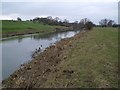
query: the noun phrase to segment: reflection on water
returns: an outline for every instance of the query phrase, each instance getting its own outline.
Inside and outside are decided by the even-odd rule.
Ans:
[[[71,37],[75,35],[75,34],[79,32],[80,31],[70,31],[68,32],[64,32],[58,33],[48,34],[44,35],[38,34],[29,35],[16,37],[5,39],[2,41],[2,71],[3,79],[5,79],[6,78],[16,70],[18,69],[21,64],[28,62],[28,60],[31,60],[31,55],[35,50],[36,48],[40,47],[40,45],[44,46],[42,47],[43,51],[44,49],[57,41],[62,40],[60,39]]]

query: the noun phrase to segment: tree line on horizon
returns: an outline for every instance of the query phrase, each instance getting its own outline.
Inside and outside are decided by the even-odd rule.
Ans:
[[[75,29],[81,29],[85,28],[86,29],[90,29],[88,30],[92,29],[93,26],[100,27],[116,27],[120,26],[120,25],[116,24],[114,20],[108,19],[106,19],[106,18],[99,21],[99,25],[94,24],[92,21],[87,18],[84,18],[79,21],[81,22],[75,21],[71,23],[70,24],[69,20],[65,19],[63,21],[58,17],[52,18],[52,16],[50,16],[46,17],[42,18],[44,17],[36,17],[33,19],[27,20],[25,21],[29,21],[35,23],[43,23],[44,25],[48,24],[46,25],[58,25],[62,26],[71,27]],[[22,20],[19,16],[17,19],[18,21],[22,21]]]

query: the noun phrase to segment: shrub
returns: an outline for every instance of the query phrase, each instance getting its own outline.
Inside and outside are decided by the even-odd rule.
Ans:
[[[85,23],[85,27],[87,30],[91,30],[93,27],[93,23],[90,21],[89,21]]]

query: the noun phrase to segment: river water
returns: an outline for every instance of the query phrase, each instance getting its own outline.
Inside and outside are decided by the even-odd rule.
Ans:
[[[20,65],[29,61],[30,59],[31,61],[31,56],[33,52],[34,52],[36,48],[39,48],[42,44],[42,50],[43,50],[47,47],[64,38],[68,38],[73,36],[79,32],[80,31],[70,31],[66,32],[62,32],[50,34],[43,35],[37,34],[27,35],[15,37],[8,38],[4,39],[1,43],[0,41],[0,45],[2,45],[2,80],[6,79],[10,75],[16,70],[19,69]]]

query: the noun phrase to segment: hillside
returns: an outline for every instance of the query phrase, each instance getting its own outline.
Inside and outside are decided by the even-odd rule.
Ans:
[[[35,23],[28,21],[17,21],[7,20],[3,20],[2,23],[2,33],[3,37],[15,36],[20,35],[28,34],[37,33],[48,33],[53,32],[57,29],[55,28],[66,28],[68,27],[58,26],[53,25],[55,26],[47,25],[46,25],[42,23]]]

